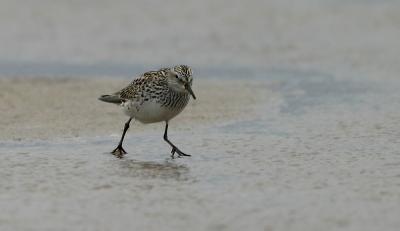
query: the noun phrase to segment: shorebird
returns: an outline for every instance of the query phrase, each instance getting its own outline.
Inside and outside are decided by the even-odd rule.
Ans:
[[[168,138],[168,122],[182,111],[188,103],[191,94],[194,100],[196,97],[192,90],[192,72],[191,68],[185,65],[178,65],[171,68],[162,68],[156,71],[150,71],[143,74],[139,77],[135,79],[127,86],[121,90],[112,94],[99,96],[99,100],[110,103],[116,104],[121,106],[123,111],[129,118],[125,124],[121,138],[117,147],[111,153],[120,158],[127,153],[122,146],[123,141],[132,119],[137,120],[142,123],[148,123],[165,122],[164,139],[171,147],[171,156],[174,157],[175,152],[179,156],[189,156],[176,147]]]

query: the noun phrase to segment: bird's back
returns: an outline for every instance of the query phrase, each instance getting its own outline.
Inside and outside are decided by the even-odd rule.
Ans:
[[[152,71],[144,73],[141,77],[135,79],[126,87],[121,90],[115,94],[119,95],[122,99],[134,100],[138,98],[148,97],[153,95],[152,93],[163,91],[168,91],[168,84],[165,72],[161,70],[158,71]]]

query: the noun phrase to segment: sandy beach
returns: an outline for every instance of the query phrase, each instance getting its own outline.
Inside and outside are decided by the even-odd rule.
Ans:
[[[0,124],[1,128],[0,139],[7,140],[62,138],[85,136],[119,134],[127,118],[119,107],[111,104],[107,104],[97,100],[98,96],[118,91],[130,82],[130,79],[112,78],[95,79],[91,78],[1,78],[0,83],[0,110],[4,111]],[[194,125],[199,126],[209,126],[220,123],[226,123],[240,117],[254,118],[258,100],[268,100],[268,88],[266,83],[251,82],[236,80],[223,82],[209,79],[201,80],[196,81],[194,89],[200,100],[195,101],[193,99],[187,109],[180,115],[179,119],[171,121],[176,129],[187,129]],[[150,125],[144,126],[137,122],[133,131],[138,132],[145,130],[163,129],[159,126]],[[220,108],[223,103],[224,107]]]

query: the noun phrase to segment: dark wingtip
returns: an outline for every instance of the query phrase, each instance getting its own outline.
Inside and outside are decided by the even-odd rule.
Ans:
[[[122,99],[115,95],[102,95],[97,99],[104,102],[119,104],[122,103]]]
[[[100,95],[102,96],[98,97],[98,100],[105,101],[108,97],[110,95]]]

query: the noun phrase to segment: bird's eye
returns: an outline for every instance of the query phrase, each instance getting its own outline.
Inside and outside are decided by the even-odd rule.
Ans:
[[[175,76],[178,80],[178,75],[176,75]]]

